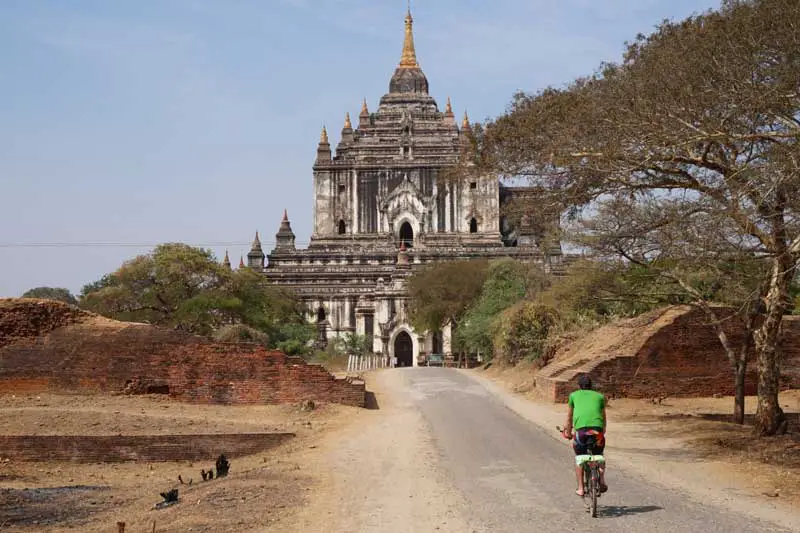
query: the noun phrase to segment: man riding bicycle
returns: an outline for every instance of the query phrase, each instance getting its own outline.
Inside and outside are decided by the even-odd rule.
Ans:
[[[564,433],[565,438],[570,439],[574,437],[573,448],[576,456],[585,455],[590,452],[595,455],[603,455],[605,445],[605,433],[607,425],[605,397],[600,393],[592,390],[592,382],[589,376],[584,374],[579,377],[578,384],[580,388],[570,394],[568,402],[569,408]],[[584,496],[583,477],[582,469],[579,464],[575,469],[577,484],[576,495]],[[600,470],[600,493],[606,492],[608,488],[605,482],[605,469],[603,466]]]

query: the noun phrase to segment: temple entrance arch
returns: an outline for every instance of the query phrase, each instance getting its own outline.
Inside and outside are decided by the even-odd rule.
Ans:
[[[397,361],[397,367],[409,367],[413,366],[413,353],[414,351],[412,337],[405,331],[401,331],[396,337],[394,343],[394,355]]]
[[[408,221],[404,221],[400,227],[399,232],[399,239],[401,244],[405,244],[405,248],[411,248],[413,245],[414,232],[411,225]]]

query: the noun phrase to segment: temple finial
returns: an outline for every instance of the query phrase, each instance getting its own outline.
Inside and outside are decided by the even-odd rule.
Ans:
[[[228,267],[226,268],[231,268],[231,264],[230,262],[228,250],[226,249],[224,258],[223,262],[223,266]]]
[[[323,126],[320,138],[320,143],[323,144],[327,144],[329,143],[327,131],[325,126]]]
[[[405,35],[403,49],[399,68],[419,68],[419,64],[417,60],[415,49],[413,33],[413,19],[411,12],[410,2],[409,0],[407,14],[405,20]]]
[[[349,113],[348,111],[346,114],[344,126],[345,129],[352,129],[352,125]]]
[[[448,95],[447,100],[445,113],[449,115],[453,115],[453,112],[450,98]]]
[[[367,102],[366,98],[364,98],[362,103],[361,114],[364,115],[368,115],[369,111],[368,110]]]
[[[468,115],[466,110],[465,110],[463,119],[462,124],[462,128],[467,129],[471,128],[470,127],[470,123]]]
[[[288,221],[288,213],[287,209],[284,209],[283,220],[284,221]]]
[[[240,255],[240,259],[239,268],[245,268],[245,264],[243,258],[244,257]]]

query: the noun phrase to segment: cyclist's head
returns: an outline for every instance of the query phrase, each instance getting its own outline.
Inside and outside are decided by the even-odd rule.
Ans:
[[[587,390],[592,388],[592,381],[588,374],[582,374],[578,379],[578,386],[583,390]]]

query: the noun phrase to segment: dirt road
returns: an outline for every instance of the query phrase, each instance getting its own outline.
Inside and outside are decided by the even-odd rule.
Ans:
[[[696,502],[684,494],[643,478],[614,456],[612,439],[608,455],[611,465],[608,480],[611,490],[600,501],[600,518],[593,520],[587,516],[580,500],[573,494],[574,482],[570,475],[571,453],[565,442],[552,437],[554,432],[531,422],[495,390],[490,393],[485,384],[461,372],[447,369],[422,368],[380,372],[374,377],[380,409],[358,419],[357,425],[332,436],[309,466],[317,471],[322,481],[311,502],[285,531],[378,532],[514,532],[534,530],[561,531],[668,532],[791,531],[788,527],[735,512],[712,501]]]

